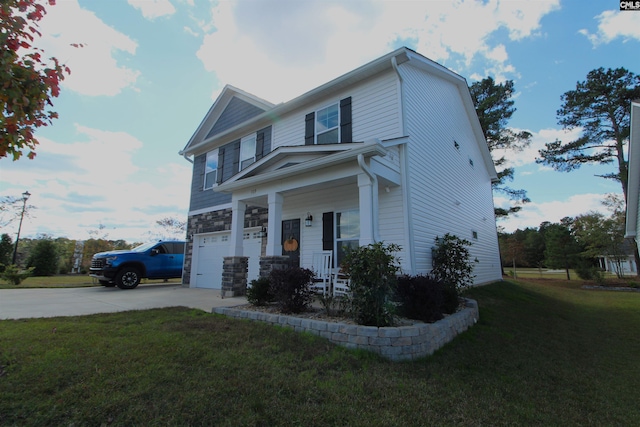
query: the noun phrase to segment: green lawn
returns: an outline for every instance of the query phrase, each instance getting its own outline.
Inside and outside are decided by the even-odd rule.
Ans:
[[[351,425],[356,426],[499,425],[637,425],[640,415],[637,397],[640,387],[640,333],[640,292],[584,291],[578,282],[542,281],[499,283],[471,290],[470,295],[480,303],[479,323],[431,357],[409,363],[393,363],[367,353],[349,351],[316,337],[257,323],[235,320],[194,310],[177,308],[68,318],[0,321],[0,425],[232,425]]]
[[[70,274],[68,275],[61,275],[42,277],[29,277],[23,281],[20,285],[16,286],[6,282],[0,278],[0,289],[40,288],[63,288],[80,287],[101,286],[96,280],[92,279],[89,275],[83,274]],[[151,280],[143,279],[141,283],[152,283],[163,282],[163,280]],[[168,282],[176,283],[180,283],[181,279],[172,279]]]

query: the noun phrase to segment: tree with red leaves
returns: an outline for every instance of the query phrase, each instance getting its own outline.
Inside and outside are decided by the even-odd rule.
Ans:
[[[43,59],[44,51],[34,46],[34,39],[42,35],[38,30],[38,23],[46,12],[45,7],[36,0],[1,0],[0,8],[0,106],[0,159],[12,155],[14,162],[21,157],[24,150],[29,150],[27,157],[32,159],[36,156],[35,149],[38,142],[33,133],[38,127],[50,125],[59,115],[55,112],[47,109],[53,105],[51,99],[58,96],[60,91],[60,83],[70,71],[55,58]],[[55,5],[55,0],[47,0],[50,6]]]

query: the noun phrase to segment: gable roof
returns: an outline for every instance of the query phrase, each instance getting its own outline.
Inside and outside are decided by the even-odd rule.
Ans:
[[[227,130],[243,123],[252,118],[272,109],[274,104],[262,99],[242,90],[230,85],[226,85],[222,90],[220,94],[209,110],[181,153],[186,151],[192,146],[204,141],[209,140],[219,134],[223,133]]]
[[[309,104],[349,87],[359,82],[382,72],[392,70],[407,62],[427,72],[442,78],[452,83],[458,88],[474,133],[479,144],[484,163],[492,179],[496,180],[497,176],[493,162],[479,121],[477,117],[466,79],[454,72],[406,47],[401,47],[303,94],[287,102],[275,105],[228,85],[224,89],[194,134],[180,154],[186,157],[202,151],[206,147],[215,148],[216,145],[229,141],[229,137],[241,137],[233,134],[248,126],[258,129],[272,124],[274,119]],[[234,126],[226,128],[215,135],[210,135],[206,130],[211,128],[229,102],[227,97],[233,96],[237,93],[241,94],[264,107],[264,112],[254,116]]]
[[[630,132],[628,162],[628,179],[625,233],[625,238],[632,238],[637,236],[638,213],[640,198],[640,100],[631,102],[630,125]]]

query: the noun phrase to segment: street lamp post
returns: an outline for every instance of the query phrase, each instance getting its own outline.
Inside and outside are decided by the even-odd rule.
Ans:
[[[23,206],[20,219],[18,231],[16,239],[15,245],[12,262],[15,266],[16,263],[18,247],[21,229],[26,207],[26,203],[29,198],[31,194],[27,191],[26,191],[22,194],[23,202]]]

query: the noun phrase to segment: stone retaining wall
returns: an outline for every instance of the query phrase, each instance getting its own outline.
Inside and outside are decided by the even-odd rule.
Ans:
[[[256,311],[249,311],[232,308],[214,308],[212,312],[232,317],[260,321],[291,328],[299,332],[308,332],[326,338],[334,343],[348,348],[368,350],[394,361],[412,360],[433,354],[437,350],[476,323],[479,316],[478,306],[476,300],[466,299],[464,309],[435,323],[422,323],[411,326],[393,327],[378,327],[355,325],[322,321],[278,314],[274,314]]]

